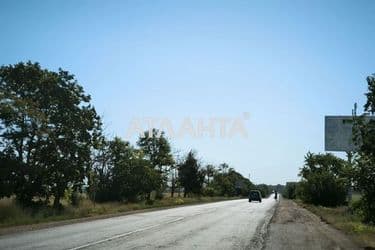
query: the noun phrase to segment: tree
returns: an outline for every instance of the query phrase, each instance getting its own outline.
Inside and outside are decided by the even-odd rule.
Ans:
[[[171,166],[170,171],[171,179],[170,177],[171,187],[171,196],[173,199],[175,191],[175,190],[178,183],[177,172],[177,167],[175,164]]]
[[[296,182],[287,182],[285,187],[282,193],[284,198],[291,199],[296,199],[297,197],[297,187],[298,183]]]
[[[364,106],[365,112],[368,112],[373,115],[375,112],[375,74],[372,75],[367,77],[368,91],[369,92],[365,93],[367,100],[366,104]]]
[[[18,164],[12,166],[14,185],[14,192],[23,204],[31,204],[34,196],[44,197],[47,202],[50,196],[54,195],[54,207],[60,207],[60,200],[64,193],[65,189],[69,186],[76,190],[80,189],[90,166],[90,156],[94,141],[101,124],[100,120],[90,102],[90,96],[85,94],[83,89],[77,82],[73,75],[61,69],[57,72],[42,69],[38,63],[27,62],[14,65],[2,66],[0,72],[0,136],[3,153],[9,158],[16,159]]]
[[[206,164],[205,171],[204,169],[207,179],[207,185],[211,184],[210,183],[210,180],[213,180],[209,178],[213,178],[216,171],[215,167],[213,165],[209,164],[207,166]]]
[[[231,169],[227,163],[223,163],[219,166],[220,171],[215,171],[210,187],[212,187],[217,195],[222,196],[248,196],[250,190],[253,186],[249,179],[246,178],[232,168]]]
[[[136,149],[127,142],[117,137],[112,140],[103,142],[101,151],[97,155],[96,162],[93,169],[95,171],[92,175],[89,190],[91,190],[91,197],[95,197],[97,201],[134,201],[140,198],[144,198],[153,190],[159,187],[161,178],[158,172],[154,170],[149,161],[145,159],[142,151]]]
[[[268,185],[264,184],[257,184],[255,187],[255,189],[260,191],[263,198],[264,198],[268,197],[271,193],[271,190],[270,190]]]
[[[135,201],[139,196],[143,196],[147,193],[149,193],[160,185],[160,179],[159,174],[152,167],[150,161],[144,159],[143,152],[135,149],[127,142],[122,141],[121,139],[116,137],[110,144],[111,160],[113,167],[113,188],[111,192],[118,193],[120,200]]]
[[[192,150],[187,155],[184,161],[178,166],[179,174],[179,180],[181,184],[184,189],[184,196],[185,198],[187,194],[201,194],[204,180],[204,174],[202,170],[200,168],[200,164],[199,164],[195,154]]]
[[[9,197],[13,194],[15,186],[14,184],[15,180],[15,176],[12,172],[16,169],[17,169],[21,168],[20,163],[15,159],[10,156],[3,153],[0,153],[0,197]]]
[[[316,205],[333,206],[343,205],[346,201],[347,192],[350,185],[350,178],[348,178],[348,174],[350,166],[347,162],[331,154],[315,154],[308,152],[305,158],[305,165],[301,168],[300,173],[302,179],[299,185],[302,200]]]
[[[375,224],[375,146],[375,119],[366,119],[369,114],[373,116],[375,112],[375,75],[371,76],[367,77],[368,88],[368,92],[366,93],[367,101],[364,107],[365,114],[355,118],[354,129],[354,141],[357,145],[358,150],[355,155],[354,174],[354,180],[356,188],[362,193],[361,201],[363,218],[365,222],[371,223]]]
[[[219,165],[219,172],[224,173],[224,174],[228,171],[229,167],[230,166],[226,163],[223,163]]]
[[[175,163],[171,151],[171,147],[169,142],[165,135],[165,133],[160,131],[154,128],[150,134],[150,131],[145,131],[143,135],[138,139],[137,144],[141,149],[144,155],[146,160],[150,161],[151,164],[154,169],[157,170],[161,178],[161,186],[157,189],[158,193],[158,197],[161,198],[167,181],[168,173],[170,169],[173,165]]]
[[[228,177],[232,186],[234,186],[235,190],[235,193],[231,195],[234,196],[241,196],[248,197],[250,190],[254,185],[250,182],[250,180],[244,177],[239,173],[234,170],[233,168],[229,168],[228,175]]]

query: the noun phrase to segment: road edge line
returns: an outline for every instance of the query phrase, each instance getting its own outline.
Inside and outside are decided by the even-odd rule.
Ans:
[[[263,250],[265,247],[266,238],[267,238],[269,233],[270,223],[275,214],[276,210],[278,207],[280,203],[280,198],[279,198],[276,205],[275,205],[270,209],[267,212],[267,214],[263,220],[258,225],[254,234],[254,235],[251,240],[248,249],[255,250]]]

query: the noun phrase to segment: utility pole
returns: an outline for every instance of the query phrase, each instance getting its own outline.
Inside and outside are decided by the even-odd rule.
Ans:
[[[347,154],[347,158],[348,164],[349,164],[351,168],[353,164],[353,151],[347,151],[346,154]],[[350,184],[348,192],[348,201],[349,203],[352,199],[352,195],[353,189],[352,185],[352,181],[350,178]],[[356,118],[357,114],[357,103],[354,103],[354,106],[352,110],[352,114],[353,120]]]

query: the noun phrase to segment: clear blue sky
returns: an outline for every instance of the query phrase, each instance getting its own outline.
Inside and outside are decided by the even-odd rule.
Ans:
[[[250,173],[253,181],[273,184],[296,180],[299,167],[303,164],[303,158],[306,151],[322,152],[324,143],[324,115],[350,114],[353,103],[358,102],[361,109],[365,99],[363,94],[366,90],[365,76],[375,72],[375,1],[145,1],[4,1],[0,1],[0,65],[29,60],[40,62],[43,67],[54,70],[60,67],[74,73],[80,83],[92,97],[94,106],[103,117],[108,135],[118,135],[124,137],[129,124],[134,117],[166,117],[178,124],[183,117],[206,118],[217,116],[237,117],[248,111],[250,118],[245,122],[249,138],[172,138],[173,149],[185,152],[191,148],[195,149],[204,162],[217,164],[225,161],[246,176]]]

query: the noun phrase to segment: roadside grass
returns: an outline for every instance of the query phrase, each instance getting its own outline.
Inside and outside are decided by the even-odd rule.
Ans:
[[[306,204],[299,200],[295,201],[303,207],[307,209],[318,216],[324,221],[337,229],[342,231],[353,238],[353,240],[366,249],[375,249],[375,226],[365,224],[361,222],[361,218],[350,210],[348,206],[344,206],[333,208],[312,205],[310,204]]]
[[[0,199],[0,228],[5,228],[14,226],[35,224],[73,219],[115,214],[128,212],[138,210],[147,209],[168,207],[184,205],[204,203],[227,200],[235,199],[239,197],[189,197],[185,198],[181,197],[166,197],[160,200],[155,200],[151,205],[143,201],[135,203],[116,202],[94,203],[90,200],[86,198],[81,200],[78,207],[72,206],[67,201],[63,201],[62,203],[64,207],[60,212],[50,207],[44,207],[37,209],[23,208],[18,205],[13,198],[6,198]]]
[[[352,202],[359,201],[361,198],[361,194],[357,193],[353,193],[352,196]]]

